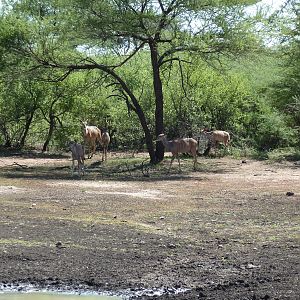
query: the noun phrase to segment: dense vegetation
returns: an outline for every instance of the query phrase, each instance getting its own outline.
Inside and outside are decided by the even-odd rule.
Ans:
[[[91,124],[108,128],[112,138],[111,148],[122,149],[147,148],[152,162],[163,159],[163,146],[153,141],[159,133],[164,132],[170,137],[197,136],[203,127],[217,128],[229,131],[233,137],[233,144],[236,149],[262,151],[291,147],[299,150],[300,142],[299,17],[297,1],[291,0],[283,4],[280,10],[269,13],[259,10],[255,15],[244,8],[256,2],[252,0],[189,1],[175,0],[89,0],[50,0],[44,1],[33,0],[3,1],[0,22],[0,146],[21,149],[31,147],[45,150],[63,148],[70,139],[82,140],[80,120],[88,120]]]

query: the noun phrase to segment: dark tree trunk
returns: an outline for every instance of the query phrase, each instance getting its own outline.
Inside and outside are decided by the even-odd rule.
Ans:
[[[157,161],[155,154],[155,152],[153,146],[152,136],[147,124],[147,121],[144,113],[137,99],[133,93],[128,87],[124,81],[112,70],[108,68],[102,67],[101,69],[103,70],[114,77],[119,83],[127,94],[131,100],[133,108],[139,119],[145,135],[145,140],[148,151],[150,158],[151,163],[156,163]]]
[[[160,76],[160,72],[159,68],[158,57],[157,45],[154,40],[152,43],[149,43],[151,54],[151,59],[153,75],[153,81],[155,96],[155,101],[156,105],[155,110],[155,133],[156,137],[160,134],[164,132],[163,115],[164,115],[163,108],[164,101],[163,98],[163,93],[162,84]],[[157,141],[156,145],[156,149],[155,156],[157,161],[159,161],[163,160],[164,156],[164,147],[162,143]]]
[[[129,96],[131,99],[135,108],[135,112],[136,112],[138,116],[145,135],[145,140],[150,158],[151,163],[155,163],[156,161],[155,153],[154,150],[153,145],[152,136],[149,129],[147,125],[146,119],[143,111],[134,95],[130,92],[129,91]]]
[[[27,116],[25,125],[24,129],[23,134],[18,145],[17,145],[19,149],[22,149],[24,147],[25,143],[25,141],[27,137],[31,123],[32,123],[32,121],[35,111],[35,109],[33,109],[28,116]]]
[[[48,151],[47,150],[47,149],[53,134],[55,126],[55,117],[53,113],[50,113],[49,118],[50,122],[49,123],[49,128],[46,140],[43,146],[42,152]]]

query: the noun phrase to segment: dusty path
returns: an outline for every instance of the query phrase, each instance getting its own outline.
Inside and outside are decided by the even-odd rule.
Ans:
[[[70,176],[68,158],[0,157],[0,281],[7,287],[11,284],[30,283],[35,285],[58,288],[63,287],[118,291],[126,291],[140,299],[148,298],[139,294],[147,289],[164,293],[154,299],[298,299],[300,293],[299,278],[299,262],[300,166],[292,163],[274,164],[252,161],[243,164],[240,160],[226,159],[212,159],[202,160],[197,172],[185,172],[179,175],[175,166],[170,175],[161,174],[156,170],[150,170],[147,174],[128,172],[121,176],[111,176],[112,170],[116,170],[115,166],[98,166],[96,161],[91,162],[85,179]],[[293,196],[287,196],[286,192],[293,192]],[[174,291],[181,291],[177,296]]]

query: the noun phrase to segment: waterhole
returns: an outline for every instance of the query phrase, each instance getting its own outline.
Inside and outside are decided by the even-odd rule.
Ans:
[[[20,293],[11,292],[7,293],[0,293],[0,300],[120,300],[123,298],[115,296],[85,295],[63,294],[33,292],[31,293]]]

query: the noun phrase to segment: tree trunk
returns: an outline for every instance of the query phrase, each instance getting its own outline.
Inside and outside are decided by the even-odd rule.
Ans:
[[[154,151],[152,137],[149,129],[147,125],[143,127],[145,135],[145,139],[148,151],[150,157],[150,161],[151,163],[155,163],[156,161],[155,153]]]
[[[143,111],[137,100],[133,94],[131,92],[127,91],[129,96],[131,99],[135,108],[135,112],[136,112],[138,116],[145,135],[145,140],[150,158],[151,163],[155,163],[156,162],[156,158],[153,146],[152,136],[149,129],[147,125],[146,119]]]
[[[53,134],[55,126],[55,117],[53,113],[50,113],[49,118],[50,122],[48,123],[50,124],[49,127],[48,134],[45,142],[43,146],[42,152],[48,151],[47,150],[47,149]]]
[[[161,82],[159,66],[158,61],[158,56],[157,45],[154,40],[152,43],[149,43],[151,54],[151,59],[153,75],[153,81],[155,96],[155,104],[156,102],[155,111],[155,131],[156,137],[160,134],[164,132],[163,115],[163,103],[164,105],[163,97],[162,82]],[[156,149],[155,156],[157,161],[159,161],[163,160],[164,156],[164,147],[162,143],[157,141],[156,145]]]
[[[155,154],[155,152],[153,146],[152,136],[147,124],[147,121],[144,113],[137,99],[133,93],[129,88],[125,82],[126,81],[122,80],[120,76],[115,73],[112,69],[105,67],[101,66],[103,67],[99,68],[109,74],[119,82],[123,89],[127,94],[130,98],[135,112],[138,116],[139,119],[145,135],[145,140],[150,158],[150,162],[152,163],[156,163],[157,161]]]
[[[32,122],[33,117],[35,112],[35,109],[33,109],[27,117],[26,120],[24,131],[22,136],[18,145],[18,148],[21,149],[24,147],[26,138],[28,134],[30,126]]]

